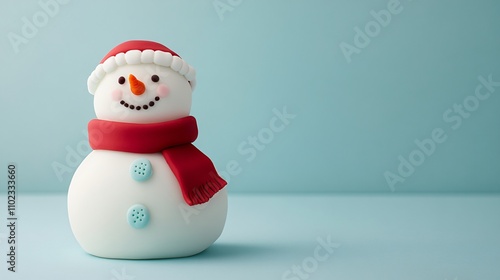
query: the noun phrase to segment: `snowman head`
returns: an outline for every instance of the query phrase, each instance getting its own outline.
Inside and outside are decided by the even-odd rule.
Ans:
[[[103,120],[133,123],[152,123],[168,121],[188,116],[191,108],[192,93],[195,83],[195,70],[178,56],[175,52],[156,42],[135,40],[122,43],[110,51],[92,73],[88,79],[88,91],[94,95],[94,107],[97,118]]]

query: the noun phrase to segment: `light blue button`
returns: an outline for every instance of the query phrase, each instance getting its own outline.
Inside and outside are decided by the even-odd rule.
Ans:
[[[150,218],[149,209],[145,206],[140,204],[136,204],[129,208],[128,212],[127,213],[127,220],[130,226],[134,228],[139,229],[146,227],[148,225]]]
[[[130,173],[132,178],[137,181],[145,181],[149,179],[151,177],[152,173],[152,166],[149,160],[144,158],[140,158],[133,161],[130,167]]]

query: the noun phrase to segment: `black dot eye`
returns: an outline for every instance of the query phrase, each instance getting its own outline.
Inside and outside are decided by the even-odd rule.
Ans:
[[[120,84],[124,84],[125,82],[125,78],[122,76],[121,75],[118,79],[118,83]]]
[[[151,79],[153,82],[158,82],[159,80],[159,76],[157,75],[153,75],[152,74]]]

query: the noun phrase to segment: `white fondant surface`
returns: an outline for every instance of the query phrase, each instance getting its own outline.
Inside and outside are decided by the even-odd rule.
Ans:
[[[161,154],[139,154],[99,150],[88,155],[78,168],[73,177],[68,194],[68,208],[71,227],[76,238],[85,251],[93,255],[110,258],[120,258],[141,259],[179,257],[192,255],[201,252],[213,243],[220,235],[224,226],[227,210],[227,195],[225,189],[221,190],[208,202],[202,205],[191,207],[186,204],[182,196],[178,182]],[[145,228],[137,229],[130,226],[127,221],[127,211],[134,204],[146,205],[151,215],[149,223]],[[143,182],[136,181],[130,175],[130,165],[138,158],[146,158],[151,162],[153,173],[150,179]]]
[[[100,83],[94,95],[94,108],[97,118],[104,120],[134,123],[151,123],[168,121],[183,117],[188,116],[190,112],[192,99],[192,90],[187,80],[181,75],[170,68],[151,64],[142,64],[138,65],[125,65],[117,68],[114,72],[106,74]],[[140,95],[136,95],[131,92],[128,78],[131,73],[140,81],[145,84],[146,91]],[[130,105],[139,106],[147,105],[153,100],[154,106],[139,111],[128,108],[119,103],[122,99]],[[168,95],[161,97],[160,101],[155,101],[155,97],[159,95],[158,89],[161,85],[166,86],[169,90]],[[151,75],[159,75],[159,81],[154,83],[151,79]],[[121,92],[120,98],[117,101],[113,96],[116,91]],[[119,84],[117,80],[121,77],[125,78],[125,84]]]

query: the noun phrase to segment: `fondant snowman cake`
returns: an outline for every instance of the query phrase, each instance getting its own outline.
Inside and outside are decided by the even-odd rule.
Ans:
[[[77,240],[84,250],[93,255],[109,258],[140,259],[182,257],[199,253],[209,247],[220,235],[224,227],[227,210],[227,194],[224,188],[226,183],[217,173],[210,159],[191,144],[197,137],[196,119],[190,115],[192,92],[195,85],[195,70],[173,51],[161,44],[149,41],[127,41],[115,47],[104,57],[88,79],[88,90],[94,97],[94,107],[97,118],[89,122],[89,142],[93,150],[82,162],[73,176],[68,193],[68,211],[71,228]],[[197,207],[193,215],[188,214],[191,207]]]

